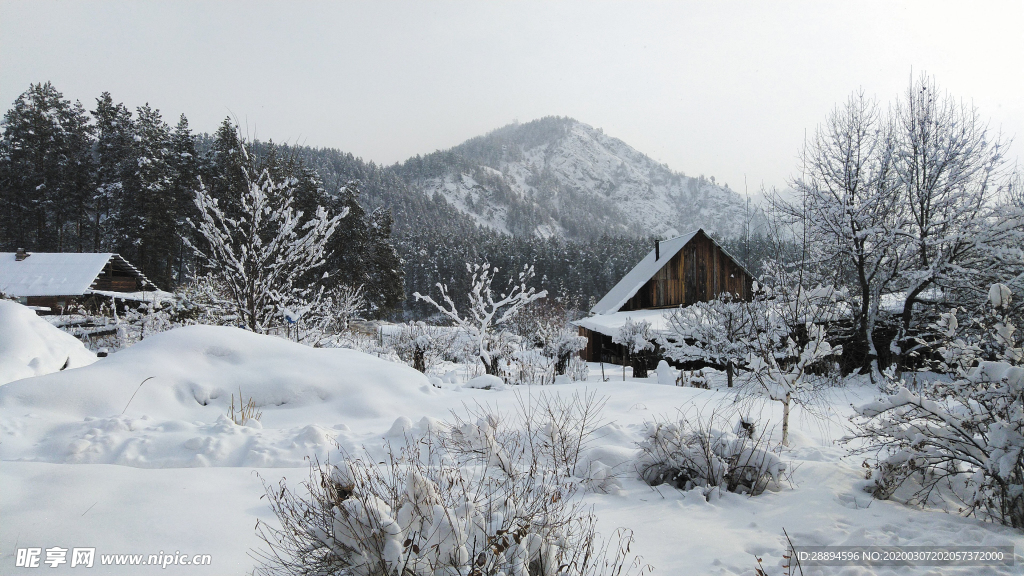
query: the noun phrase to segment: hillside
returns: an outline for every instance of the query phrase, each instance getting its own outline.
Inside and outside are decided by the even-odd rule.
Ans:
[[[549,117],[523,124],[512,124],[444,151],[414,157],[394,167],[410,188],[428,198],[443,197],[454,207],[485,227],[519,236],[560,236],[573,239],[594,238],[604,234],[671,236],[700,226],[723,237],[737,236],[742,229],[747,214],[744,197],[701,176],[696,178],[675,172],[603,131],[569,118]]]

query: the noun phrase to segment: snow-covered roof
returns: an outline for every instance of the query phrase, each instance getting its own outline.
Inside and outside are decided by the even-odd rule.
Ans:
[[[0,291],[15,297],[42,296],[75,296],[85,294],[92,286],[106,265],[112,259],[138,277],[144,285],[152,286],[151,282],[133,266],[116,253],[29,253],[28,257],[20,261],[16,261],[16,253],[0,253]]]
[[[883,294],[879,297],[879,309],[891,313],[897,314],[902,313],[907,297],[906,292],[901,291]],[[917,302],[928,303],[940,302],[945,298],[945,294],[943,290],[939,288],[930,288],[921,292],[917,297]]]
[[[655,250],[651,251],[604,296],[591,310],[591,314],[608,314],[616,312],[631,298],[674,256],[699,233],[704,234],[717,248],[750,276],[753,276],[728,251],[701,229],[669,239],[661,241],[658,250],[660,258],[655,259]]]
[[[703,231],[699,229],[692,232],[660,242],[660,258],[656,259],[654,249],[648,254],[628,273],[592,308],[591,312],[595,314],[608,314],[616,312],[631,298],[636,294],[645,283],[649,280],[698,233]]]
[[[679,308],[671,308],[667,309],[651,309],[617,312],[592,316],[573,321],[574,325],[609,336],[615,336],[628,319],[636,323],[643,321],[649,322],[651,331],[655,333],[664,332],[668,330],[668,318]]]

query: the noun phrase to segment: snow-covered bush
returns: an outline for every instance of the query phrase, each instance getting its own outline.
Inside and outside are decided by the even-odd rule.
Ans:
[[[1024,528],[1024,378],[1020,342],[1014,338],[1015,329],[1004,312],[1008,309],[1010,295],[998,285],[989,292],[994,321],[986,338],[963,336],[955,312],[946,313],[935,328],[946,336],[938,352],[943,357],[938,367],[946,369],[951,380],[935,382],[916,393],[897,383],[893,393],[857,408],[858,431],[845,441],[863,441],[857,452],[874,454],[873,491],[876,497],[888,498],[904,487],[910,487],[908,502],[924,505],[949,496],[959,500],[967,514],[978,514],[1013,527]],[[989,346],[992,359],[985,359],[983,352]]]
[[[684,387],[691,387],[705,389],[710,389],[710,385],[709,378],[702,369],[700,370],[687,371],[685,370],[681,371],[679,379],[679,384]]]
[[[587,381],[589,377],[589,367],[586,361],[578,355],[573,355],[569,358],[564,376],[565,375],[572,381]]]
[[[391,347],[403,362],[424,373],[444,360],[450,355],[458,334],[454,330],[445,328],[428,325],[422,322],[415,322],[398,327],[394,332],[385,336],[385,344]]]
[[[270,506],[280,520],[281,529],[261,524],[260,534],[267,547],[257,554],[261,562],[256,574],[430,575],[515,576],[623,574],[646,569],[629,551],[633,535],[624,529],[605,541],[595,532],[596,515],[577,496],[586,483],[547,461],[544,452],[536,449],[549,428],[527,431],[522,420],[515,424],[485,410],[440,427],[389,452],[383,462],[371,457],[344,456],[335,464],[312,464],[309,481],[295,491],[282,480],[278,486],[266,486]]]
[[[232,307],[225,293],[226,288],[213,274],[197,275],[178,287],[174,292],[172,300],[166,303],[171,322],[176,325],[189,325],[193,324],[212,325],[236,325],[237,317],[232,311]]]
[[[578,330],[568,322],[576,312],[566,309],[559,299],[537,302],[515,317],[512,322],[514,332],[524,339],[524,350],[528,347],[537,348],[545,358],[553,359],[554,367],[552,376],[566,375],[572,358],[587,346],[587,338],[579,335]]]
[[[287,322],[285,333],[295,341],[316,347],[337,347],[337,343],[349,332],[351,322],[356,319],[359,313],[368,307],[363,295],[363,286],[351,286],[340,284],[330,289],[313,293],[309,299],[297,300],[292,308],[280,308]]]
[[[512,362],[508,366],[506,380],[520,384],[535,385],[544,385],[553,384],[555,378],[556,360],[544,354],[541,349],[535,348],[531,342],[520,340],[520,345],[517,350],[512,351],[509,357]]]
[[[645,320],[637,321],[627,318],[624,324],[612,338],[613,343],[621,345],[625,348],[630,363],[633,369],[633,377],[638,378],[646,378],[650,359],[654,349],[653,341],[655,337],[651,331],[651,323]]]
[[[692,419],[682,415],[678,421],[656,421],[647,424],[636,465],[641,478],[650,485],[669,484],[684,491],[699,487],[707,498],[717,489],[754,495],[760,494],[772,483],[779,483],[787,467],[770,448],[765,433],[760,434],[743,418],[736,426],[737,433],[715,429],[715,414],[706,423],[698,412]]]
[[[585,362],[583,367],[578,354],[586,345],[587,339],[578,335],[578,329],[569,324],[571,313],[558,302],[545,300],[528,307],[513,320],[511,330],[516,334],[518,346],[509,356],[513,361],[512,380],[522,384],[553,384],[558,376],[568,376],[570,380],[585,380]]]

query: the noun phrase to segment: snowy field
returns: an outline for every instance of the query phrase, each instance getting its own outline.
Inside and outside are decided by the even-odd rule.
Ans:
[[[308,477],[308,457],[326,458],[342,449],[382,454],[384,442],[399,443],[474,402],[514,411],[518,395],[594,393],[608,400],[601,415],[607,424],[599,430],[589,456],[615,468],[623,488],[616,493],[583,496],[595,509],[603,535],[623,526],[635,532],[634,550],[660,574],[753,574],[759,556],[769,574],[781,574],[786,530],[796,545],[1015,545],[1017,567],[954,569],[945,568],[805,568],[806,574],[1020,574],[1024,535],[1009,528],[940,511],[911,508],[894,501],[876,501],[866,491],[862,462],[834,442],[843,435],[851,404],[870,400],[874,390],[857,382],[827,393],[824,420],[797,409],[792,420],[791,447],[781,452],[792,478],[756,497],[724,492],[708,501],[701,494],[662,486],[653,489],[639,480],[632,464],[646,421],[677,416],[677,410],[735,415],[734,395],[726,389],[703,390],[658,384],[656,378],[622,380],[622,367],[605,365],[606,382],[598,365],[591,365],[589,382],[487,390],[446,382],[437,387],[411,368],[350,350],[316,349],[231,328],[191,326],[152,336],[129,348],[83,367],[52,360],[55,353],[81,358],[49,341],[71,344],[24,317],[21,329],[39,337],[34,345],[13,346],[14,329],[2,333],[0,368],[18,379],[0,386],[0,574],[161,574],[161,567],[100,565],[100,556],[115,554],[210,554],[210,566],[167,566],[164,573],[243,575],[255,567],[249,552],[261,545],[254,530],[257,521],[274,523],[261,482],[276,483],[283,477],[296,484]],[[96,548],[95,567],[16,568],[16,548]],[[263,415],[240,426],[225,416],[237,395],[253,399]],[[782,421],[777,402],[752,406],[760,423]],[[12,318],[11,304],[0,310],[0,326]],[[716,374],[714,383],[724,387],[724,377]]]

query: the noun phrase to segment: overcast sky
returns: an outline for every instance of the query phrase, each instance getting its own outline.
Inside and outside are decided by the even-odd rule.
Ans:
[[[0,3],[0,98],[5,110],[30,83],[50,80],[67,98],[79,100],[90,110],[103,90],[132,108],[149,101],[172,125],[183,112],[196,131],[211,131],[230,114],[261,139],[338,148],[386,165],[420,153],[446,148],[516,120],[522,122],[549,115],[569,116],[599,128],[686,175],[711,175],[742,193],[746,176],[751,193],[763,184],[781,186],[798,168],[796,157],[803,140],[837,103],[859,88],[887,103],[905,88],[912,74],[927,70],[951,94],[974,103],[993,127],[1024,141],[1024,1],[1001,2],[540,2],[78,2],[36,0]],[[1015,142],[1011,156],[1021,159],[1024,142]]]

